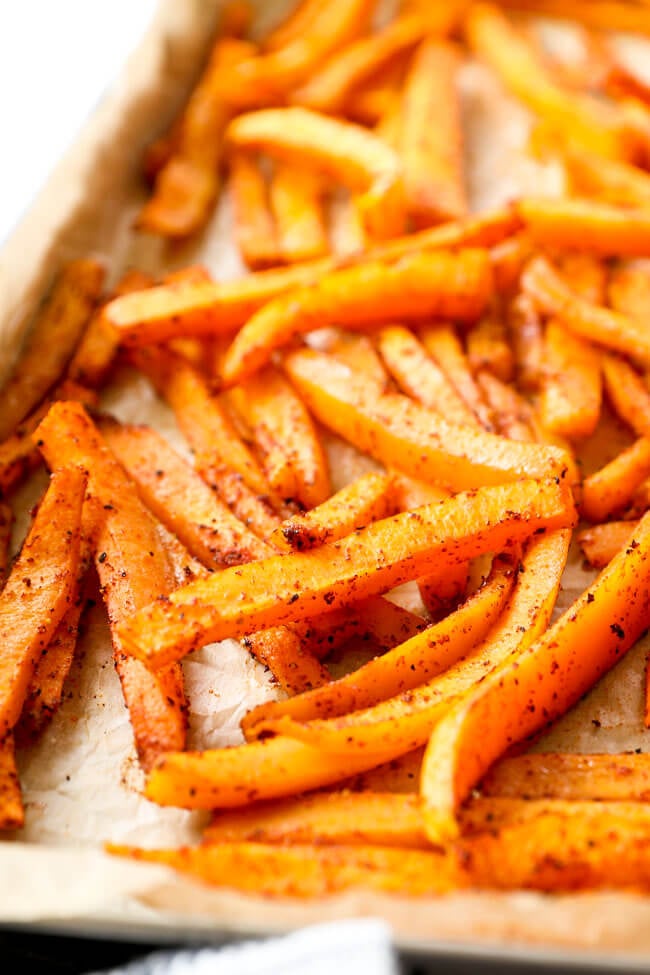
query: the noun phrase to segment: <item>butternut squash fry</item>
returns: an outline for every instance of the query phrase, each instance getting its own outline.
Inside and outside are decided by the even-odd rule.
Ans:
[[[557,266],[563,278],[570,283],[571,290],[587,301],[593,304],[601,305],[606,303],[606,288],[608,280],[608,268],[603,260],[593,255],[586,253],[569,252],[565,253],[560,253],[557,258]]]
[[[385,363],[393,376],[404,391],[423,406],[436,412],[451,423],[479,427],[478,419],[456,390],[454,386],[434,360],[428,355],[426,350],[411,331],[401,326],[395,325],[381,329],[378,338],[378,346]]]
[[[623,208],[588,200],[563,198],[559,199],[526,197],[519,200],[515,206],[528,232],[536,244],[542,247],[560,250],[578,250],[584,253],[600,256],[650,256],[650,213],[647,208]]]
[[[582,152],[578,148],[567,145],[562,149],[562,160],[573,195],[594,199],[599,202],[616,206],[631,207],[647,207],[650,203],[650,176],[641,168],[622,161],[608,159]]]
[[[233,203],[234,237],[242,259],[250,267],[255,269],[274,266],[282,263],[282,256],[273,215],[270,208],[269,195],[266,180],[255,157],[247,152],[234,152],[230,154],[229,167],[229,188]]]
[[[319,258],[329,253],[330,248],[323,208],[324,185],[320,178],[304,167],[280,163],[276,163],[271,180],[269,192],[271,210],[275,221],[279,251],[283,261],[290,264]]]
[[[546,328],[544,350],[544,376],[539,408],[542,426],[549,431],[573,439],[579,439],[592,435],[599,421],[602,401],[601,354],[586,341],[566,331],[559,322],[551,319]]]
[[[40,656],[48,646],[73,597],[79,557],[81,514],[87,480],[85,472],[76,467],[64,467],[53,476],[37,512],[26,540],[0,595],[0,632],[3,650],[0,666],[0,728],[3,739],[18,721],[30,680]],[[16,614],[18,605],[22,612]]]
[[[452,325],[441,324],[423,328],[420,333],[422,343],[432,357],[446,374],[458,392],[475,415],[483,428],[489,431],[494,431],[491,414],[473,377],[461,343]]]
[[[390,383],[388,374],[370,338],[361,334],[350,332],[340,332],[327,344],[327,352],[336,359],[349,367],[353,373],[360,373],[369,380],[373,381],[380,392],[385,392]]]
[[[359,195],[355,199],[364,224],[370,236],[378,238],[394,237],[405,231],[404,190],[399,159],[392,149],[369,131],[352,123],[339,120],[299,107],[260,110],[239,116],[230,123],[227,132],[229,146],[249,151],[260,151],[289,162],[296,161],[321,171]]]
[[[262,722],[288,716],[297,721],[334,718],[367,708],[414,689],[435,677],[459,661],[484,639],[490,629],[498,620],[512,592],[516,569],[506,561],[496,564],[488,583],[453,613],[380,656],[376,657],[358,669],[318,690],[285,701],[264,703],[247,714],[241,725],[248,738],[255,737]]]
[[[602,357],[602,366],[605,390],[609,401],[617,415],[639,436],[650,436],[650,394],[644,380],[630,364],[620,357],[609,354]]]
[[[583,483],[582,512],[589,521],[601,522],[621,511],[631,502],[635,492],[650,474],[650,440],[643,437],[624,450],[608,464],[585,479]]]
[[[643,321],[647,321],[650,310],[650,277],[647,272],[646,268],[627,264],[622,264],[611,268],[609,276],[607,294],[608,303],[616,311]]]
[[[351,376],[345,368],[337,365],[327,356],[311,350],[299,350],[285,358],[285,368],[309,409],[320,422],[387,466],[394,466],[410,476],[458,490],[468,489],[479,484],[497,483],[520,477],[542,477],[552,475],[573,479],[566,453],[556,448],[518,443],[480,430],[452,425],[404,397],[393,394],[379,395],[358,376]]]
[[[14,518],[12,510],[8,504],[0,503],[0,591],[4,585],[9,565],[9,549]]]
[[[629,801],[647,802],[650,795],[650,760],[647,754],[591,754],[535,753],[504,759],[491,769],[481,783],[481,794],[488,796],[523,798],[529,800],[546,798],[572,800]]]
[[[572,500],[562,482],[521,480],[513,484],[485,488],[371,524],[357,533],[309,552],[281,555],[225,570],[209,579],[199,580],[172,593],[169,598],[150,605],[122,623],[118,634],[125,648],[153,668],[164,667],[205,643],[248,633],[291,620],[298,620],[379,593],[435,569],[443,574],[445,565],[489,551],[498,551],[542,528],[550,530],[573,523]]]
[[[142,664],[124,652],[118,629],[121,620],[147,602],[164,595],[174,587],[173,573],[153,520],[141,503],[135,488],[115,459],[81,405],[73,402],[60,402],[54,404],[34,435],[48,464],[55,468],[64,463],[78,463],[89,471],[89,493],[102,506],[105,516],[99,534],[95,561],[110,619],[115,661],[134,732],[136,746],[143,766],[148,767],[161,752],[184,748],[186,720],[181,667],[175,666],[155,675]]]
[[[12,733],[8,733],[0,744],[0,830],[13,830],[22,828],[24,824],[24,811],[20,786],[15,758],[15,747]]]
[[[417,226],[426,226],[440,221],[464,216],[469,211],[463,171],[463,135],[457,79],[461,61],[456,48],[429,37],[418,48],[410,64],[399,103],[400,128],[397,146],[403,164],[408,212]],[[436,125],[431,124],[431,118],[436,118]]]
[[[541,319],[533,300],[526,294],[518,294],[511,302],[508,309],[508,328],[515,366],[515,372],[518,385],[524,391],[536,391],[541,384],[543,373],[544,339]]]
[[[514,388],[505,384],[490,372],[484,371],[477,374],[477,382],[497,422],[499,432],[505,437],[522,442],[532,442],[536,440],[535,434],[531,424],[532,408]]]
[[[514,294],[518,291],[520,278],[522,271],[529,259],[533,256],[534,249],[531,239],[523,232],[518,232],[498,243],[491,249],[491,254],[496,290],[500,295],[509,296]]]
[[[359,478],[305,514],[295,515],[285,521],[272,533],[271,542],[281,549],[300,551],[313,548],[328,542],[335,541],[368,524],[392,514],[396,508],[393,495],[393,481],[390,475],[370,473]]]
[[[510,746],[524,739],[561,715],[610,669],[635,642],[647,624],[648,600],[648,579],[650,575],[650,515],[641,520],[631,540],[594,582],[543,635],[521,652],[514,654],[452,708],[435,729],[428,745],[422,771],[421,790],[425,803],[428,835],[433,842],[457,834],[455,810],[492,764]]]
[[[614,521],[591,526],[578,533],[577,540],[585,558],[593,568],[601,569],[607,566],[614,557],[623,547],[637,526],[637,521]]]
[[[282,689],[290,695],[304,693],[328,683],[330,679],[329,673],[308,646],[304,646],[299,635],[288,626],[279,626],[257,632],[246,637],[241,642],[261,662],[268,667]]]
[[[493,374],[504,383],[511,381],[514,371],[514,363],[512,350],[507,340],[505,323],[499,318],[492,315],[483,318],[467,335],[467,357],[470,366],[475,373],[485,370]]]
[[[419,748],[400,756],[389,762],[355,776],[344,783],[347,789],[358,791],[377,791],[403,794],[418,793],[418,788],[422,761],[424,753],[424,748]]]
[[[645,326],[633,318],[590,303],[573,292],[560,275],[544,257],[537,257],[528,266],[522,278],[522,286],[525,293],[530,296],[542,313],[556,318],[567,329],[579,337],[631,357],[644,364],[650,363],[650,337]]]
[[[78,260],[70,263],[61,271],[50,294],[35,319],[20,355],[5,385],[0,391],[0,442],[12,434],[18,425],[35,407],[61,377],[87,324],[100,293],[105,270],[93,260]]]

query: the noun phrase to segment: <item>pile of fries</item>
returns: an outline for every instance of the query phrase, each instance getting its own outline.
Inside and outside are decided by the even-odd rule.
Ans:
[[[538,0],[503,4],[405,2],[390,23],[376,25],[374,0],[305,0],[266,37],[250,40],[249,9],[238,1],[227,6],[205,69],[173,127],[148,149],[143,169],[151,187],[137,229],[177,240],[203,231],[223,186],[233,202],[234,238],[250,273],[232,282],[214,281],[204,267],[191,266],[158,281],[132,269],[105,295],[103,267],[83,258],[63,268],[0,395],[0,686],[0,827],[15,831],[25,821],[14,748],[42,736],[62,699],[88,598],[99,581],[148,800],[161,805],[214,811],[201,846],[158,850],[108,847],[115,854],[168,864],[212,884],[275,896],[311,897],[356,886],[420,897],[463,888],[534,889],[650,888],[650,761],[647,756],[526,753],[537,737],[581,698],[638,640],[650,621],[650,268],[650,107],[650,89],[622,58],[613,30],[650,34],[650,7],[637,3]],[[557,198],[523,198],[493,212],[470,213],[459,76],[474,58],[532,114],[530,153],[561,164],[566,192]],[[187,708],[181,663],[187,653],[233,637],[270,670],[281,694],[245,715],[242,745],[203,751],[186,750]],[[150,427],[122,424],[102,410],[100,396],[120,364],[143,373],[171,409],[192,453],[191,463]],[[17,558],[9,563],[13,494],[44,463],[52,475]],[[598,576],[563,614],[552,617],[575,527],[575,539]],[[372,460],[367,473],[334,492],[324,439],[335,435]],[[532,12],[573,18],[583,56],[567,64],[548,48]],[[602,468],[588,469],[589,445],[605,438],[617,417],[625,443]],[[327,662],[362,647],[367,661],[334,680]],[[393,591],[406,584],[410,608]]]

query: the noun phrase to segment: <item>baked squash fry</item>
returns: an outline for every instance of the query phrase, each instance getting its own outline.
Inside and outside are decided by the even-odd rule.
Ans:
[[[629,447],[622,451],[609,463],[585,479],[583,485],[581,506],[584,517],[590,521],[598,523],[618,513],[620,514],[632,500],[636,491],[650,475],[650,441],[642,436]]]
[[[557,320],[550,320],[545,331],[543,378],[539,409],[540,422],[547,431],[574,439],[579,439],[591,435],[597,427],[600,416],[602,399],[601,354],[585,340],[568,332]]]
[[[9,565],[9,553],[12,529],[14,520],[13,512],[10,506],[0,502],[0,591],[4,585]]]
[[[606,354],[602,358],[604,385],[607,397],[615,413],[639,436],[650,437],[650,393],[646,384],[641,376],[626,360],[611,354]]]
[[[22,828],[24,824],[24,810],[18,773],[16,765],[14,740],[12,734],[8,733],[0,743],[0,830],[13,830]]]
[[[420,329],[420,340],[430,355],[445,373],[460,395],[479,421],[480,426],[493,433],[494,428],[490,411],[474,379],[461,342],[452,325],[440,323]]]
[[[246,152],[232,152],[229,158],[229,187],[233,208],[233,234],[243,262],[250,267],[256,269],[275,266],[282,263],[282,255],[273,215],[270,208],[269,194],[266,179],[255,156]]]
[[[504,759],[491,769],[479,785],[482,795],[528,800],[545,798],[571,800],[625,801],[647,802],[650,796],[650,757],[646,754],[609,754],[535,753]]]
[[[624,546],[637,526],[637,521],[611,521],[601,524],[597,524],[585,529],[578,533],[577,540],[585,558],[592,567],[598,569],[604,568]]]
[[[270,204],[275,223],[278,246],[282,261],[290,264],[320,258],[329,253],[330,249],[323,205],[324,188],[322,180],[307,168],[279,162],[275,166],[271,179],[269,191]]]
[[[600,256],[628,256],[635,257],[650,256],[650,212],[647,207],[633,208],[616,207],[590,200],[559,198],[522,198],[514,205],[533,241],[540,247],[562,250],[577,250],[585,254]]]

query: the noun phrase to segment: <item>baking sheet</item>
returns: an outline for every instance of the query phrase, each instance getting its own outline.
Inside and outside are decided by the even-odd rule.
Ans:
[[[229,933],[264,933],[331,918],[379,914],[392,922],[399,944],[445,954],[454,943],[460,951],[501,952],[517,943],[527,958],[532,946],[594,952],[589,961],[625,964],[650,953],[650,898],[612,893],[549,897],[532,894],[464,893],[434,900],[413,901],[355,891],[312,904],[271,901],[201,886],[159,867],[120,861],[104,856],[99,847],[104,840],[152,845],[195,841],[203,814],[156,808],[137,794],[141,778],[133,753],[129,723],[111,661],[108,629],[100,606],[92,613],[78,660],[68,681],[65,701],[42,742],[18,755],[28,817],[23,831],[0,845],[0,922],[61,926],[83,933],[114,931],[122,936],[222,937]],[[114,278],[129,263],[158,274],[200,260],[220,279],[242,273],[241,263],[229,243],[229,204],[226,197],[201,240],[174,247],[130,231],[142,192],[137,167],[143,146],[165,126],[198,70],[219,6],[218,0],[164,0],[152,28],[111,96],[101,107],[2,252],[0,263],[0,363],[7,364],[18,348],[33,309],[58,268],[70,258],[89,253],[105,257]],[[477,207],[493,206],[526,189],[554,194],[562,189],[559,170],[534,164],[524,151],[529,119],[479,66],[469,65],[462,74],[472,200]],[[184,665],[191,708],[190,745],[216,747],[240,742],[239,721],[246,709],[276,693],[265,672],[234,640],[195,653]],[[641,720],[645,640],[538,746],[580,751],[615,751],[650,746]],[[122,372],[102,403],[124,421],[150,422],[180,450],[186,450],[171,415],[142,377]],[[351,449],[330,438],[329,448],[338,485],[350,479],[365,462]],[[561,609],[590,581],[574,552],[558,603]],[[17,538],[25,531],[27,511],[42,489],[45,475],[36,476],[17,496]],[[606,450],[613,454],[624,433],[614,425],[589,451],[594,465]],[[284,4],[260,3],[262,17],[271,19]]]

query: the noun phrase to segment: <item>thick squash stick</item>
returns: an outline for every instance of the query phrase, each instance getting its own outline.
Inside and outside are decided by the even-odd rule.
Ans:
[[[0,391],[0,442],[13,433],[16,427],[34,408],[61,376],[87,324],[100,293],[105,271],[96,261],[78,260],[67,265],[59,275],[50,294],[31,328],[19,358],[6,384]]]
[[[216,335],[232,333],[267,302],[294,288],[309,285],[319,281],[323,275],[335,270],[340,262],[333,257],[285,268],[258,272],[235,281],[219,283],[187,283],[161,286],[111,301],[102,313],[118,331],[122,342],[139,345],[187,335]],[[452,222],[380,244],[375,244],[363,251],[345,258],[346,263],[363,264],[377,260],[396,261],[408,254],[467,246],[490,247],[518,230],[521,224],[520,217],[510,208],[466,218],[462,221]]]
[[[17,723],[32,675],[41,655],[47,648],[73,597],[79,558],[81,512],[88,476],[78,467],[65,467],[53,475],[19,556],[0,595],[0,634],[3,650],[0,662],[0,732],[3,738]]]
[[[282,689],[290,695],[304,693],[328,683],[330,679],[329,673],[299,634],[286,625],[260,631],[244,638],[241,642],[255,657],[269,669]]]
[[[472,370],[476,373],[483,370],[487,370],[503,382],[509,382],[513,378],[514,368],[513,353],[507,339],[507,333],[505,324],[500,318],[490,315],[481,320],[467,335],[467,359]]]
[[[278,248],[283,262],[290,263],[313,260],[328,254],[330,249],[323,205],[324,187],[322,179],[304,167],[277,162],[274,168],[269,189],[270,208],[274,217]]]
[[[136,747],[145,768],[162,752],[184,747],[186,720],[181,668],[174,665],[160,674],[154,674],[136,660],[125,653],[116,627],[122,619],[153,599],[170,591],[175,586],[172,570],[153,520],[140,501],[135,488],[106,445],[81,405],[68,402],[54,404],[34,435],[47,462],[54,468],[63,463],[79,463],[89,470],[89,494],[102,505],[105,515],[98,539],[95,561],[111,624],[115,661],[134,732]]]
[[[550,530],[574,523],[573,504],[562,482],[522,480],[514,484],[485,488],[377,522],[342,540],[307,552],[275,556],[246,566],[228,568],[212,579],[196,582],[145,608],[123,624],[119,634],[128,650],[153,668],[164,667],[207,642],[253,632],[283,622],[300,620],[384,591],[435,569],[444,574],[444,566],[489,551],[499,551],[543,528]]]
[[[491,769],[481,783],[481,793],[486,796],[537,799],[545,798],[571,800],[630,801],[647,802],[650,797],[650,757],[645,754],[604,754],[536,753],[504,759]]]
[[[0,830],[13,830],[22,828],[24,824],[24,812],[20,784],[16,765],[14,740],[12,734],[8,733],[0,744]]]
[[[13,523],[14,519],[13,512],[9,505],[0,502],[0,591],[4,585],[9,564],[9,552]]]
[[[544,346],[544,374],[539,409],[540,420],[545,430],[571,438],[579,439],[592,435],[599,421],[602,399],[601,354],[586,341],[566,331],[559,322],[551,319],[546,328]]]
[[[303,403],[281,372],[270,366],[250,378],[231,392],[235,406],[249,426],[264,458],[266,473],[272,488],[285,500],[295,499],[309,509],[323,503],[332,494],[327,461],[312,420]],[[274,464],[269,463],[274,457],[278,458]]]
[[[358,846],[284,846],[255,843],[221,843],[214,845],[163,850],[134,848],[111,845],[106,847],[109,853],[142,861],[162,864],[193,876],[204,883],[269,897],[284,898],[323,898],[344,890],[359,888],[414,897],[439,895],[465,885],[462,869],[457,864],[456,859],[441,852],[362,845]]]
[[[602,366],[605,389],[607,397],[615,412],[639,436],[650,436],[650,393],[644,380],[630,364],[622,358],[610,354],[602,356]]]
[[[354,791],[372,791],[405,794],[417,793],[424,750],[424,747],[400,756],[390,762],[381,765],[355,776],[344,783],[345,787]]]
[[[313,167],[358,194],[356,200],[364,225],[371,236],[377,238],[395,237],[405,230],[404,189],[399,158],[388,145],[368,130],[351,122],[346,122],[298,107],[266,109],[239,116],[230,123],[226,135],[230,146],[243,150],[264,152],[275,158]]]
[[[650,363],[650,334],[644,324],[631,317],[591,303],[577,295],[547,260],[538,256],[528,266],[522,278],[522,287],[543,314],[554,317],[568,330],[588,341],[628,356],[644,364]]]
[[[423,406],[436,412],[451,423],[477,427],[481,426],[477,418],[439,366],[430,356],[412,332],[402,326],[390,326],[381,330],[378,339],[378,346],[387,368],[404,391]]]
[[[560,250],[578,250],[584,253],[602,256],[630,256],[635,257],[650,256],[650,213],[647,207],[635,209],[610,206],[606,204],[578,199],[523,198],[515,204],[517,211],[534,242],[542,247]]]
[[[577,144],[607,158],[634,158],[639,145],[618,111],[611,105],[584,94],[578,94],[562,89],[528,40],[512,26],[498,8],[485,2],[470,6],[465,23],[465,32],[470,47],[478,57],[485,61],[509,91],[561,133],[568,133]]]
[[[267,184],[257,159],[246,152],[231,153],[229,171],[229,187],[233,207],[234,237],[243,261],[253,269],[268,267],[282,263],[281,249],[276,232],[275,222],[271,211]]]
[[[426,350],[447,376],[465,402],[472,411],[482,427],[490,432],[494,429],[490,412],[473,377],[465,353],[452,325],[442,324],[424,327],[420,332],[420,339]]]
[[[536,578],[520,580],[506,609],[484,641],[449,669],[423,684],[365,709],[354,711],[339,718],[321,719],[299,722],[288,716],[260,721],[256,728],[257,735],[272,732],[293,737],[327,752],[353,753],[359,751],[377,754],[382,762],[426,744],[435,726],[446,713],[510,655],[529,645],[548,625],[568,551],[570,533],[564,530],[530,545],[524,560],[524,571],[535,569]]]
[[[318,111],[331,114],[346,114],[349,96],[369,79],[384,73],[395,60],[408,53],[419,43],[428,32],[429,26],[425,17],[413,14],[398,18],[382,30],[358,40],[333,55],[305,84],[293,91],[290,97],[291,102]]]
[[[543,374],[544,340],[541,317],[533,301],[528,295],[519,293],[510,303],[507,316],[510,342],[513,351],[516,379],[520,388],[525,391],[536,391],[540,386]]]
[[[497,621],[507,602],[512,590],[516,568],[503,561],[495,568],[489,581],[462,606],[445,618],[347,675],[321,689],[285,701],[265,703],[251,710],[241,724],[248,737],[255,737],[257,724],[287,715],[299,721],[337,717],[366,708],[417,687],[452,666],[482,640]]]
[[[422,771],[421,790],[426,804],[428,833],[433,842],[456,834],[455,810],[496,759],[510,746],[539,730],[565,712],[633,645],[647,625],[650,571],[650,514],[641,520],[630,542],[590,586],[548,631],[527,649],[514,655],[455,706],[435,729],[428,746]]]
[[[293,516],[282,523],[271,536],[271,541],[283,549],[300,551],[313,548],[328,542],[335,541],[368,524],[392,514],[396,508],[393,491],[393,480],[391,476],[377,473],[370,473],[359,478],[306,513]]]
[[[531,442],[537,440],[531,425],[532,413],[532,408],[514,388],[504,383],[491,373],[487,371],[482,371],[477,374],[477,382],[495,418],[500,434],[510,439],[525,442]]]
[[[440,221],[464,216],[468,209],[463,170],[463,136],[459,94],[457,82],[461,60],[454,47],[429,38],[417,50],[410,64],[399,103],[399,132],[397,147],[404,169],[404,181],[409,214],[418,226],[426,226]]]
[[[650,475],[650,440],[642,437],[615,457],[611,462],[585,479],[583,483],[582,512],[587,519],[593,522],[600,522],[623,510],[632,500],[636,491]]]
[[[578,533],[577,540],[587,562],[594,568],[601,569],[605,567],[623,547],[636,529],[638,523],[634,521],[614,521],[592,526]]]
[[[415,319],[425,317],[450,317],[471,322],[485,309],[492,293],[492,277],[488,254],[479,250],[467,250],[457,254],[441,253],[410,256],[393,265],[378,263],[336,271],[322,278],[317,287],[302,288],[272,301],[253,316],[237,335],[227,353],[222,366],[221,378],[224,385],[233,385],[252,374],[267,362],[274,350],[288,344],[297,336],[312,330],[317,325],[328,322],[359,329],[373,328],[392,319]]]
[[[470,489],[478,484],[499,483],[521,477],[542,477],[555,475],[572,481],[575,475],[570,469],[571,461],[566,452],[552,447],[509,441],[502,437],[472,428],[455,426],[404,397],[393,394],[379,395],[359,377],[350,375],[347,369],[333,362],[328,356],[309,350],[301,350],[286,357],[285,366],[292,381],[310,410],[321,423],[389,467],[393,466],[412,477],[457,490]]]
[[[112,451],[134,482],[144,504],[158,519],[186,545],[187,549],[207,567],[214,569],[229,565],[235,565],[268,555],[273,550],[246,528],[191,467],[168,444],[164,439],[148,427],[124,426],[107,420],[100,425],[101,432]]]

